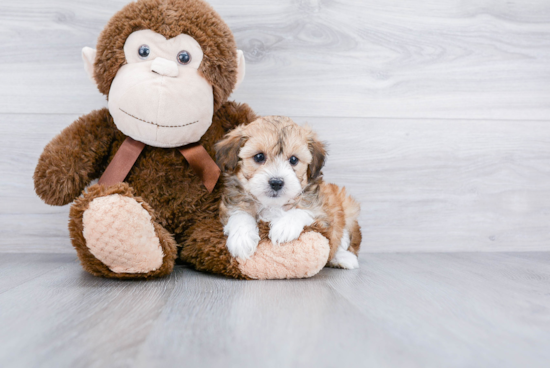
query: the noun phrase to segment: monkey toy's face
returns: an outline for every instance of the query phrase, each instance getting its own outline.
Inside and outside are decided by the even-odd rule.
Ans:
[[[191,36],[183,34],[169,40],[151,30],[141,30],[131,34],[123,47],[127,63],[120,68],[111,86],[109,94],[109,110],[117,126],[124,134],[149,145],[160,147],[175,147],[198,141],[210,126],[213,114],[213,88],[198,71],[203,55],[201,47]]]
[[[198,42],[189,35],[183,33],[168,40],[162,35],[148,29],[135,31],[126,39],[123,49],[126,62],[118,70],[111,84],[108,96],[108,107],[118,129],[126,135],[151,146],[167,148],[181,146],[199,141],[211,124],[214,111],[214,95],[212,86],[201,73],[200,68],[204,54]],[[83,54],[86,69],[93,72],[93,61],[96,57],[95,50],[85,47]],[[239,81],[244,73],[244,59],[240,50],[237,54]]]

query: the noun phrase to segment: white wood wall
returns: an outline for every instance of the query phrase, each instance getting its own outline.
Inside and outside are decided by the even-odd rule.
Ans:
[[[344,185],[362,202],[363,252],[416,251],[519,251],[550,250],[550,0],[501,1],[497,0],[325,0],[214,0],[210,1],[232,29],[247,60],[247,77],[233,99],[248,103],[260,114],[289,115],[299,122],[309,122],[329,144],[331,153],[325,172],[326,179]],[[38,157],[47,142],[80,115],[106,105],[104,97],[100,95],[83,70],[80,54],[82,46],[93,46],[106,21],[127,1],[95,0],[1,0],[0,13],[0,252],[72,252],[67,229],[68,206],[60,208],[45,206],[33,192],[32,174]]]

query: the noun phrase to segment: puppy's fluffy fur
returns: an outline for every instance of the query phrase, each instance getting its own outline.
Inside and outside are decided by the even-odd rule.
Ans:
[[[331,247],[328,266],[352,269],[358,267],[357,256],[361,241],[361,231],[357,220],[360,210],[359,204],[346,193],[345,189],[323,181],[321,170],[324,164],[326,153],[325,147],[309,127],[301,127],[287,117],[271,116],[258,119],[250,124],[237,127],[216,145],[217,161],[224,173],[225,186],[220,209],[220,216],[227,237],[227,248],[233,256],[247,259],[254,253],[259,241],[258,221],[270,222],[269,237],[274,244],[281,244],[297,239],[306,226],[317,226],[328,239]]]

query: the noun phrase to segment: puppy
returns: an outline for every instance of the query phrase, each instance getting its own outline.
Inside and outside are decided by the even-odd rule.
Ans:
[[[301,127],[288,118],[279,116],[269,116],[260,118],[246,126],[240,125],[216,145],[216,160],[224,174],[224,191],[220,208],[220,216],[227,238],[227,248],[233,256],[245,259],[253,255],[260,240],[258,221],[270,222],[269,239],[275,244],[281,244],[297,239],[301,234],[305,226],[315,226],[330,242],[329,266],[350,269],[358,268],[357,255],[361,241],[361,231],[357,220],[360,210],[359,204],[346,193],[344,188],[323,182],[321,170],[324,164],[326,154],[325,147],[309,127]]]

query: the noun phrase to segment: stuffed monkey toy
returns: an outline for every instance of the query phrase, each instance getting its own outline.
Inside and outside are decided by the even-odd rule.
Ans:
[[[261,233],[262,240],[255,254],[246,260],[233,258],[226,248],[222,225],[218,215],[222,185],[220,171],[214,161],[214,144],[235,127],[256,120],[255,113],[246,105],[228,101],[228,97],[244,77],[245,64],[242,52],[238,50],[230,29],[208,4],[200,0],[140,0],[129,4],[112,17],[98,39],[97,49],[83,48],[83,57],[86,70],[108,100],[108,107],[81,117],[55,137],[44,149],[34,173],[35,191],[47,204],[59,206],[71,203],[69,227],[72,242],[84,269],[93,275],[120,279],[153,278],[168,275],[173,269],[176,260],[192,265],[195,269],[243,279],[300,278],[315,275],[327,262],[329,251],[328,240],[314,227],[306,228],[298,240],[279,246],[271,245],[265,224]],[[89,186],[94,179],[100,179],[97,184]]]

